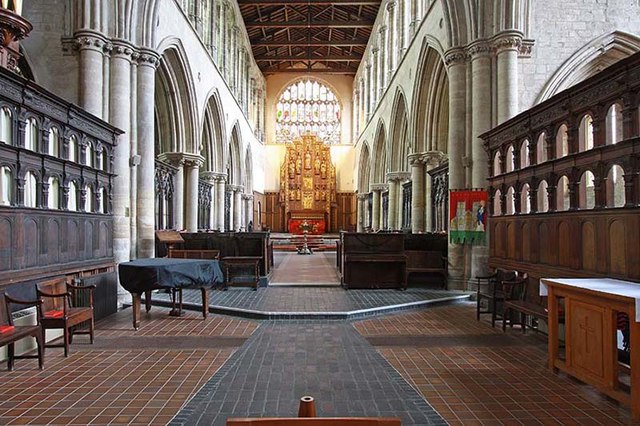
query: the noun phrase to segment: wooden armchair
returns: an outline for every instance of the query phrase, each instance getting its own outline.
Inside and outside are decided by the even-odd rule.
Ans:
[[[33,306],[40,307],[42,300],[30,301],[24,301],[12,298],[4,293],[4,302],[0,303],[0,347],[7,345],[8,365],[8,370],[12,372],[14,365],[14,359],[38,358],[39,369],[43,369],[44,365],[44,333],[40,323],[36,325],[20,326],[14,325],[11,313],[12,304],[27,306]],[[15,356],[15,342],[26,337],[35,337],[37,345],[37,355],[25,355]]]
[[[64,347],[64,356],[68,357],[69,345],[73,339],[73,334],[89,334],[91,344],[94,340],[94,321],[93,292],[96,286],[75,286],[67,283],[65,276],[40,282],[36,286],[37,297],[42,298],[43,302],[39,307],[39,315],[43,330],[50,329],[63,329],[65,341],[61,344],[45,344],[44,347]],[[89,306],[81,307],[74,306],[75,294],[81,291],[89,291]],[[77,326],[88,322],[88,329],[77,330]]]
[[[502,285],[502,281],[513,281],[518,275],[517,271],[509,270],[497,269],[493,274],[485,276],[476,276],[477,282],[477,320],[480,320],[480,314],[491,314],[493,328],[495,326],[495,322],[499,314],[503,313],[502,306],[505,297]],[[487,309],[482,311],[482,301],[487,300]]]

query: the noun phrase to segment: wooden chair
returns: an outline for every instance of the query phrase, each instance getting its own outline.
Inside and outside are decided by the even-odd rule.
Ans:
[[[7,345],[7,353],[8,357],[7,362],[9,371],[12,371],[14,367],[14,360],[19,359],[38,358],[39,368],[42,370],[44,366],[44,332],[39,321],[37,325],[20,326],[13,324],[11,304],[40,307],[42,300],[30,301],[25,301],[11,298],[4,293],[4,302],[0,303],[0,347]],[[37,345],[37,355],[15,355],[15,342],[27,337],[35,337]]]
[[[220,250],[198,249],[169,249],[168,256],[170,258],[200,259],[220,260]],[[181,316],[182,312],[183,297],[182,296],[182,288],[172,288],[172,311],[174,315]],[[209,308],[208,297],[208,289],[204,287],[201,288],[202,304],[202,313],[204,318],[207,318]],[[150,300],[150,293],[144,297]],[[178,306],[176,309],[176,302]]]
[[[65,277],[60,277],[36,283],[36,292],[38,297],[44,301],[39,307],[40,321],[44,330],[49,329],[63,329],[65,341],[61,344],[45,344],[44,347],[64,347],[64,354],[67,358],[69,351],[69,346],[73,339],[73,334],[89,334],[91,344],[94,340],[94,321],[93,292],[96,287],[92,285],[88,286],[75,286],[67,283]],[[79,300],[74,296],[81,291],[88,291],[89,306],[81,307],[74,306],[74,300]],[[84,323],[88,323],[89,329],[78,330],[75,328]]]
[[[494,327],[497,316],[502,314],[502,307],[505,297],[502,285],[502,281],[512,281],[516,279],[518,274],[517,271],[509,270],[497,269],[493,274],[485,276],[476,276],[477,282],[477,320],[480,320],[480,314],[491,314],[492,320],[492,327]],[[483,311],[481,306],[483,300],[487,300],[487,309]]]

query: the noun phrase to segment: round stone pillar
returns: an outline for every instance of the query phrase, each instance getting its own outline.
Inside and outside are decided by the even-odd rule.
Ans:
[[[412,233],[421,233],[425,231],[425,169],[422,154],[409,154],[409,162],[411,166],[411,179],[412,183],[411,208],[412,213],[411,220],[411,227]]]
[[[497,112],[498,125],[503,122],[514,116],[518,113],[518,60],[519,48],[522,42],[522,34],[518,33],[508,33],[498,39],[495,43],[497,51]]]
[[[185,165],[186,188],[185,209],[185,224],[188,232],[197,232],[198,228],[199,192],[198,190],[199,182],[199,167],[204,163],[204,159],[198,155],[190,154],[185,154],[186,158]]]
[[[155,197],[155,152],[154,143],[155,137],[154,118],[155,70],[159,62],[159,57],[154,51],[144,50],[139,53],[137,70],[138,74],[137,83],[137,154],[140,159],[137,172],[137,213],[136,217],[137,227],[137,256],[140,258],[155,257],[155,252]]]
[[[103,89],[104,77],[103,72],[104,48],[107,42],[103,35],[97,32],[89,30],[83,30],[74,34],[79,51],[79,103],[81,107],[100,118],[105,118],[103,107]]]
[[[217,201],[217,188],[216,184],[217,178],[217,173],[208,171],[200,173],[200,178],[211,185],[210,192],[210,200],[211,200],[209,212],[209,216],[207,219],[207,229],[217,229],[217,213],[215,208]]]
[[[375,46],[371,49],[372,55],[372,75],[371,81],[372,85],[371,94],[371,108],[370,112],[372,116],[377,106],[378,99],[379,81],[380,83],[379,72],[379,48]]]
[[[428,172],[441,164],[446,159],[446,155],[439,151],[430,151],[422,154],[422,162],[426,165],[425,170],[425,210],[424,214],[425,220],[425,225],[424,230],[427,232],[433,232],[433,211],[432,207],[433,203],[432,194],[432,182],[431,177]]]
[[[233,231],[239,231],[242,226],[242,186],[234,186],[234,191],[233,226]]]
[[[365,228],[366,228],[365,224],[366,212],[366,201],[368,198],[368,194],[356,194],[357,202],[357,232],[364,232]]]
[[[380,184],[376,184],[371,186],[373,194],[372,201],[372,230],[377,231],[381,229],[382,218],[381,217],[381,195],[382,189]]]
[[[113,250],[115,263],[119,263],[130,260],[130,247],[131,243],[130,228],[130,160],[131,87],[131,56],[134,50],[130,45],[122,42],[114,44],[111,59],[111,92],[109,120],[112,125],[124,131],[122,135],[118,135],[118,144],[114,147],[113,160],[115,177],[113,183],[114,242]],[[101,81],[102,71],[102,64],[100,63],[99,72],[96,65],[95,73],[90,74]],[[128,294],[123,288],[119,288],[119,298]],[[102,87],[91,95],[98,97],[102,91]],[[88,87],[93,87],[93,83],[87,83]],[[100,108],[96,102],[95,108]],[[101,98],[98,104],[102,105]]]
[[[217,228],[220,232],[225,230],[225,199],[226,185],[225,181],[226,179],[226,175],[220,172],[218,175],[216,196],[217,195],[216,209],[217,217]]]
[[[244,210],[245,214],[244,223],[245,230],[249,231],[248,226],[250,221],[253,221],[253,195],[247,194],[243,194],[242,197],[244,201]],[[256,225],[257,224],[253,223],[253,228],[256,229]]]
[[[467,72],[466,59],[466,52],[455,48],[445,54],[445,63],[448,67],[449,89],[449,135],[448,144],[449,168],[449,189],[460,189],[466,187],[464,163],[465,163],[466,119],[466,101],[467,97],[466,88],[466,76]],[[464,245],[449,244],[448,253],[449,271],[448,289],[466,289]]]
[[[378,53],[379,57],[379,79],[378,88],[379,92],[378,96],[378,100],[381,100],[384,95],[385,90],[387,86],[388,69],[387,56],[387,28],[386,24],[379,27],[379,44],[380,48]]]
[[[397,63],[396,59],[398,54],[397,37],[399,31],[396,29],[397,15],[397,0],[389,0],[386,6],[388,13],[389,19],[387,40],[388,62],[388,76],[387,81],[390,82],[395,72]]]

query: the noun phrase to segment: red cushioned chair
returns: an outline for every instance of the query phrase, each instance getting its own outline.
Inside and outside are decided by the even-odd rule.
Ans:
[[[27,306],[40,306],[42,302],[40,300],[34,301],[25,301],[14,299],[5,294],[3,295],[4,301],[0,302],[0,347],[7,345],[8,360],[7,360],[9,372],[13,370],[15,359],[38,358],[40,370],[44,368],[44,345],[43,330],[38,321],[38,325],[19,326],[14,324],[11,312],[12,304]],[[27,337],[34,337],[36,340],[38,351],[37,355],[25,355],[15,356],[15,342]]]
[[[64,347],[64,356],[68,356],[69,346],[73,338],[73,334],[89,334],[91,344],[94,340],[94,324],[93,291],[96,286],[75,286],[67,283],[66,277],[60,277],[37,283],[36,288],[37,296],[43,300],[39,310],[40,321],[44,330],[49,329],[64,329],[64,342],[60,344],[45,344],[44,347]],[[74,305],[73,301],[80,299],[75,294],[81,291],[89,291],[89,306],[79,307]],[[88,324],[88,329],[77,329],[84,324]]]

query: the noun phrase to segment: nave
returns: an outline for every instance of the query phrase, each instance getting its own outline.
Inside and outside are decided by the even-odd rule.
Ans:
[[[21,361],[12,373],[0,371],[0,424],[124,424],[224,425],[228,416],[296,416],[298,399],[305,394],[315,396],[319,416],[398,416],[406,424],[630,424],[629,410],[613,403],[592,388],[562,374],[552,374],[546,367],[546,339],[536,333],[521,334],[517,328],[503,333],[485,320],[475,321],[475,304],[459,293],[413,287],[403,292],[395,290],[344,290],[338,287],[297,285],[261,287],[256,291],[241,286],[211,293],[210,316],[202,320],[197,291],[184,291],[187,310],[183,317],[168,317],[168,309],[157,305],[144,315],[138,332],[130,328],[131,309],[125,309],[97,323],[96,343],[90,346],[84,337],[75,338],[69,358],[63,358],[61,350],[48,350],[45,371],[38,371],[35,362]],[[312,256],[297,256],[308,261],[325,262],[318,252]],[[163,305],[162,295],[157,295],[153,303]]]

